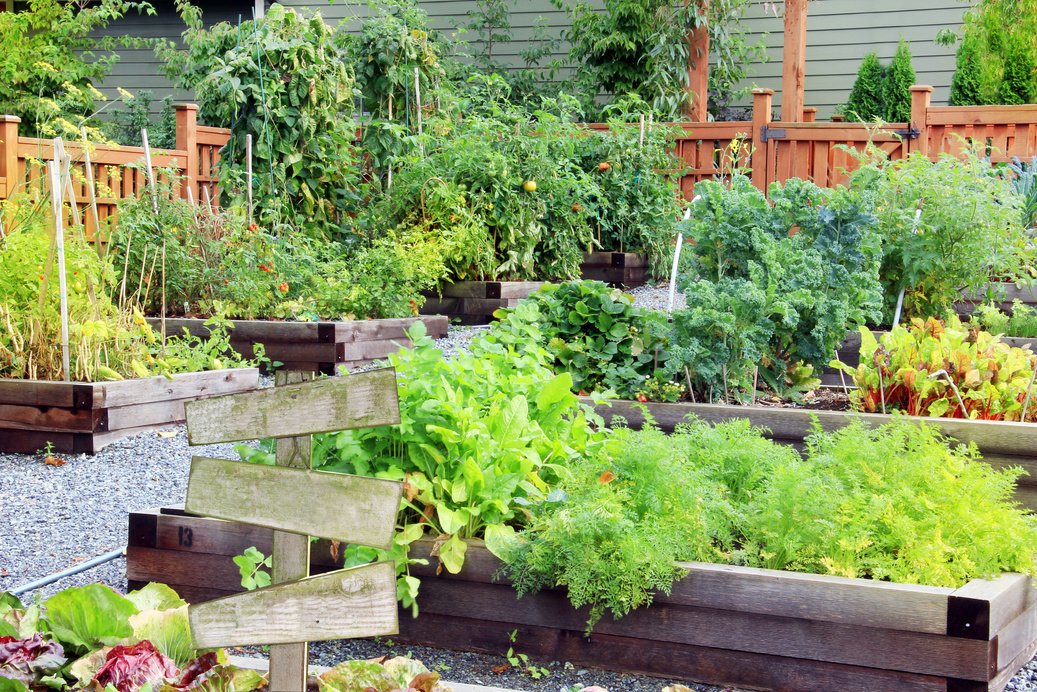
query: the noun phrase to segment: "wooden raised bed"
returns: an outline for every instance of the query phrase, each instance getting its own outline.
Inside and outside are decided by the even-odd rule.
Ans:
[[[172,375],[172,380],[159,376],[142,379],[94,383],[70,383],[51,381],[0,379],[0,452],[31,454],[51,444],[54,451],[65,453],[94,453],[114,441],[132,434],[185,421],[184,403],[191,400],[252,390],[259,386],[259,371],[253,367]]]
[[[233,558],[253,546],[268,556],[272,553],[273,529],[187,514],[181,507],[164,507],[130,513],[126,563],[128,589],[136,589],[154,581],[168,584],[186,601],[196,603],[244,591],[238,567],[233,562]],[[315,575],[343,567],[342,556],[330,540],[320,539],[310,545],[310,573]]]
[[[649,268],[649,263],[647,257],[632,253],[606,252],[596,252],[592,253],[584,253],[583,260],[580,266],[582,279],[603,281],[611,286],[630,288],[640,287],[646,283],[646,275]]]
[[[429,336],[439,338],[446,336],[450,321],[444,317],[413,317],[379,320],[322,322],[285,322],[254,320],[232,320],[233,328],[230,332],[231,346],[245,358],[254,358],[254,345],[264,344],[266,357],[282,363],[279,369],[307,371],[330,375],[336,374],[339,367],[352,368],[367,365],[398,351],[400,345],[411,346],[406,330],[418,319],[425,323]],[[209,330],[202,319],[166,318],[166,335],[183,334],[184,328],[193,336],[208,338]],[[159,318],[149,318],[148,323],[158,331],[160,322]]]
[[[609,405],[601,405],[596,409],[609,425],[615,416],[621,416],[631,428],[639,428],[645,421],[639,406],[647,406],[660,429],[670,433],[676,425],[692,414],[709,423],[718,423],[738,418],[749,419],[754,426],[766,428],[765,435],[777,442],[801,447],[816,418],[824,431],[829,432],[843,428],[856,416],[873,428],[891,421],[890,415],[760,406],[735,406],[731,405],[651,402],[644,404],[623,400],[615,400]],[[1037,511],[1037,424],[1012,422],[970,421],[959,419],[911,417],[911,420],[935,426],[944,434],[962,443],[975,443],[985,462],[996,468],[1018,466],[1028,473],[1018,479],[1015,499],[1032,511]]]
[[[589,638],[583,637],[588,609],[573,610],[564,590],[556,589],[518,598],[510,583],[493,581],[501,565],[478,541],[470,543],[460,575],[436,574],[436,557],[425,567],[414,565],[411,573],[421,578],[418,619],[401,610],[399,642],[499,654],[510,646],[535,658],[714,684],[803,692],[971,692],[999,690],[1037,651],[1037,598],[1030,577],[1012,574],[992,581],[974,580],[960,590],[700,563],[681,563],[689,572],[668,597],[658,594],[652,607],[639,609],[616,621],[605,615]],[[131,514],[127,569],[131,589],[149,580],[169,583],[185,600],[196,602],[240,591],[240,577],[230,558],[251,545],[268,545],[261,529],[212,519],[185,517],[174,509]],[[412,555],[428,558],[433,543],[425,538],[412,548]],[[324,569],[325,558],[315,556],[311,569]]]
[[[443,284],[438,292],[423,292],[426,301],[419,311],[423,314],[434,315],[444,315],[463,324],[485,324],[492,321],[494,312],[498,309],[515,307],[521,299],[525,298],[540,288],[545,282],[531,282],[464,281],[453,283]]]
[[[1037,307],[1037,286],[1030,286],[1012,283],[992,283],[991,287],[996,300],[995,304],[1001,311],[1011,314],[1014,300],[1019,300],[1031,308]],[[986,291],[966,291],[961,301],[954,306],[958,314],[970,314],[976,306],[983,304],[987,301]]]

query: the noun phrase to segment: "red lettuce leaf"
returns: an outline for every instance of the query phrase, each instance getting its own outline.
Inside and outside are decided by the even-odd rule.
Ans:
[[[62,646],[57,642],[45,640],[41,633],[37,632],[30,639],[19,639],[9,636],[0,637],[0,677],[19,680],[28,686],[42,676],[57,673],[66,662]]]
[[[105,663],[94,678],[103,690],[110,683],[120,692],[138,692],[146,682],[158,688],[167,679],[179,677],[179,673],[173,661],[161,654],[149,640],[144,640],[133,646],[116,646],[109,652]]]
[[[184,668],[182,677],[176,687],[181,688],[187,688],[199,676],[207,672],[218,664],[218,657],[216,652],[208,652],[197,658]]]

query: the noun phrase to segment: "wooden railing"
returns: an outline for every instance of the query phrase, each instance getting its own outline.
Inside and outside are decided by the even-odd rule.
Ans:
[[[689,200],[698,181],[731,175],[734,165],[751,171],[752,182],[764,192],[773,181],[783,182],[792,177],[808,179],[825,188],[844,182],[857,161],[849,150],[862,150],[870,141],[896,160],[916,151],[935,160],[944,153],[960,155],[971,148],[995,162],[1004,162],[1015,156],[1028,162],[1037,152],[1037,104],[1014,106],[939,107],[930,106],[932,86],[913,86],[911,123],[875,124],[836,122],[813,122],[814,108],[806,108],[801,122],[771,121],[773,89],[756,89],[753,93],[753,120],[741,122],[683,123],[674,151],[689,169],[678,182],[682,192]],[[228,130],[196,125],[197,105],[185,104],[176,107],[176,149],[153,153],[153,166],[173,169],[181,177],[180,194],[200,202],[207,196],[215,198],[214,168],[221,148],[231,136]],[[0,202],[20,191],[39,189],[44,183],[43,162],[53,157],[52,141],[19,137],[17,117],[0,116]],[[145,185],[142,147],[111,148],[96,146],[90,150],[91,165],[98,189],[98,215],[102,224],[115,210],[119,200],[138,196]],[[69,142],[64,145],[73,158],[76,202],[84,212],[89,203],[82,144]],[[91,214],[84,213],[87,237],[93,237],[95,231]],[[590,125],[597,130],[608,126]]]
[[[197,105],[183,104],[176,107],[176,144],[173,150],[152,150],[152,165],[156,168],[173,170],[180,195],[200,202],[208,197],[215,197],[214,167],[219,158],[219,150],[229,139],[231,130],[196,125]],[[54,140],[18,137],[19,118],[12,116],[0,116],[0,203],[22,192],[37,193],[48,188],[45,162],[54,158]],[[143,166],[146,151],[142,147],[90,145],[88,150],[92,175],[95,182],[97,213],[98,219],[103,228],[108,218],[114,214],[120,200],[139,197],[146,184],[146,172]],[[63,142],[66,153],[72,157],[72,187],[88,240],[97,234],[93,214],[88,211],[91,201],[83,142]]]

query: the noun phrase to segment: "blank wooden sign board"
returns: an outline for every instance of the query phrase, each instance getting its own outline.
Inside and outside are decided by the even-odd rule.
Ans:
[[[270,644],[270,692],[305,692],[309,641],[396,634],[398,629],[394,564],[389,561],[308,577],[310,535],[378,548],[390,548],[403,487],[397,482],[311,470],[312,434],[400,423],[395,370],[384,369],[352,375],[312,380],[311,373],[277,372],[276,387],[188,403],[186,409],[189,444],[196,445],[276,437],[276,467],[193,456],[185,509],[190,512],[274,529],[272,586],[191,606],[188,614],[194,645],[199,648]]]

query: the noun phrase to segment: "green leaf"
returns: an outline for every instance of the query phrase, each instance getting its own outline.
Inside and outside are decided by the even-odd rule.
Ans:
[[[572,389],[572,377],[570,373],[565,372],[555,376],[545,384],[536,398],[536,403],[538,410],[545,411],[562,400],[570,394]]]
[[[140,611],[153,610],[165,610],[177,608],[186,605],[186,601],[179,597],[177,593],[167,585],[158,583],[149,583],[145,587],[127,594],[126,598],[136,606]]]
[[[455,534],[463,527],[464,521],[458,515],[458,513],[440,504],[436,508],[440,523],[440,527],[444,534]]]
[[[188,606],[185,604],[177,608],[166,610],[149,610],[138,613],[129,618],[129,623],[133,629],[133,635],[142,640],[150,640],[161,653],[173,660],[178,668],[183,670],[189,662],[195,659],[197,655],[192,643],[188,618]]]
[[[394,543],[401,545],[408,545],[421,538],[424,534],[424,524],[414,523],[406,526],[397,533],[394,539]]]
[[[467,544],[455,533],[453,536],[440,546],[439,556],[443,564],[447,571],[453,574],[458,573],[463,565],[467,548]]]
[[[501,559],[506,559],[507,550],[517,544],[516,531],[511,525],[499,524],[487,524],[485,528],[485,544],[487,549],[495,556]]]
[[[137,607],[129,600],[117,594],[109,587],[97,583],[82,587],[67,589],[49,598],[45,604],[46,613],[55,637],[83,653],[101,646],[113,646],[134,633],[127,619],[138,612]]]

